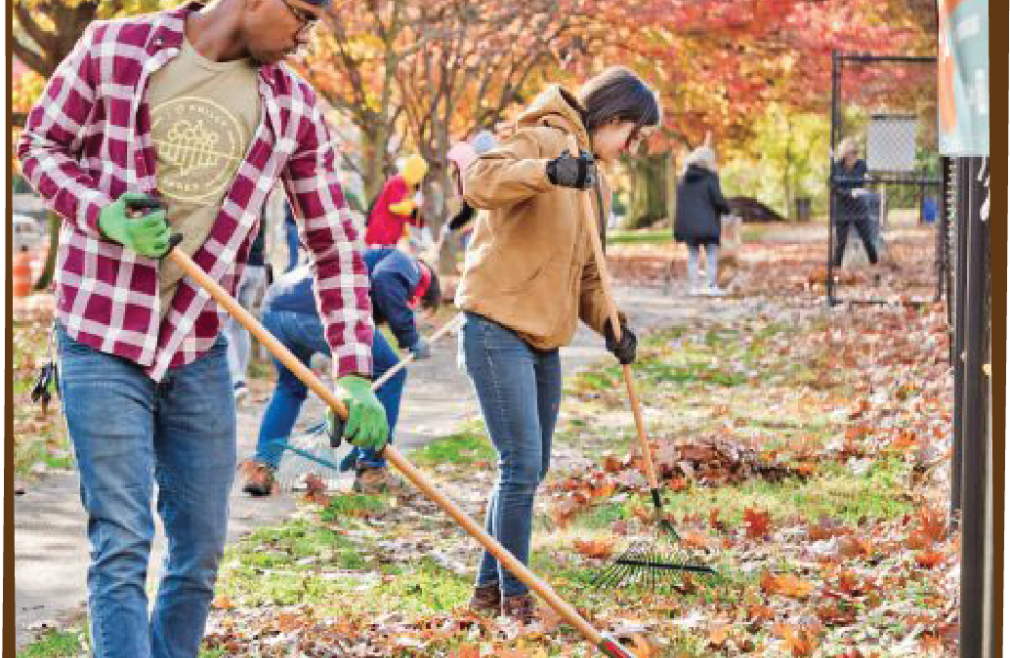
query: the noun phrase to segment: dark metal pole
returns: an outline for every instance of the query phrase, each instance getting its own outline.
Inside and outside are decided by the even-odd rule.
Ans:
[[[948,194],[950,190],[949,171],[949,159],[945,157],[940,157],[940,170],[941,174],[939,196],[937,200],[936,234],[936,289],[934,301],[939,302],[950,292],[945,289],[947,271],[949,266],[947,258],[949,251],[948,246],[949,216]],[[950,323],[949,298],[947,303],[948,317],[948,327]]]
[[[986,557],[988,451],[987,440],[987,384],[983,370],[986,354],[986,335],[989,325],[986,315],[988,244],[988,228],[981,219],[979,210],[985,197],[985,186],[977,180],[985,159],[974,157],[965,161],[969,181],[965,222],[967,226],[967,271],[965,303],[966,318],[964,343],[963,448],[963,494],[961,550],[960,658],[982,658],[987,615],[985,596],[987,564]]]
[[[842,61],[841,54],[836,50],[832,50],[832,57],[831,122],[829,164],[829,177],[828,181],[829,197],[829,231],[828,242],[826,290],[826,301],[829,308],[835,304],[834,289],[834,269],[833,256],[835,240],[836,224],[838,210],[835,191],[834,168],[835,151],[838,145],[840,129],[840,111],[838,106],[840,101],[840,79]]]
[[[954,221],[956,248],[954,284],[952,294],[954,309],[954,333],[952,362],[954,379],[954,404],[951,467],[951,518],[956,523],[960,523],[959,514],[961,509],[962,483],[964,368],[963,360],[965,327],[965,292],[967,288],[967,250],[968,186],[971,182],[966,158],[954,158],[953,177],[955,188],[956,211]]]

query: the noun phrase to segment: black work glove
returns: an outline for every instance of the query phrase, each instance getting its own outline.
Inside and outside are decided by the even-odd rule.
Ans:
[[[628,329],[627,325],[622,323],[621,328],[621,335],[619,340],[615,338],[611,324],[611,320],[607,319],[604,326],[604,332],[606,347],[617,359],[621,365],[627,365],[632,363],[636,360],[637,339],[634,333]]]
[[[548,161],[546,168],[548,178],[551,183],[555,185],[581,189],[587,189],[593,186],[596,180],[596,166],[592,154],[584,151],[580,153],[579,158],[574,158],[566,150],[558,158]]]

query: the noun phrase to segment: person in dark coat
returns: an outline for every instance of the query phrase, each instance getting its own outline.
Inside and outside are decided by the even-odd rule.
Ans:
[[[848,237],[850,225],[854,226],[864,246],[868,258],[871,264],[878,264],[879,257],[870,226],[869,213],[865,197],[866,176],[868,171],[866,162],[858,156],[858,145],[855,139],[850,137],[843,140],[839,146],[837,159],[832,165],[833,192],[836,204],[836,238],[833,259],[835,268],[841,266]]]
[[[703,146],[694,150],[685,161],[685,170],[677,189],[677,198],[674,228],[675,241],[686,243],[689,251],[688,267],[690,294],[722,295],[726,293],[718,285],[718,251],[721,235],[721,215],[729,213],[730,208],[722,193],[718,179],[715,153],[709,146]],[[701,246],[705,246],[708,289],[700,289],[698,278],[698,261]]]
[[[376,330],[373,339],[374,377],[378,379],[402,358],[388,343],[378,326],[386,323],[402,350],[407,350],[418,360],[429,357],[432,350],[416,329],[414,309],[435,310],[442,299],[438,276],[429,264],[393,248],[365,250],[363,257],[370,279],[370,294]],[[263,304],[263,325],[304,364],[309,365],[316,354],[331,355],[318,313],[310,263],[304,263],[278,278],[267,291]],[[273,491],[274,474],[280,454],[277,443],[288,439],[307,394],[307,386],[276,358],[278,381],[261,421],[256,456],[242,464],[243,491],[255,496],[268,495]],[[366,493],[376,493],[385,489],[387,481],[386,463],[380,452],[354,448],[342,466],[356,469],[354,489]],[[407,370],[402,369],[376,390],[376,395],[385,409],[391,444],[397,421]]]

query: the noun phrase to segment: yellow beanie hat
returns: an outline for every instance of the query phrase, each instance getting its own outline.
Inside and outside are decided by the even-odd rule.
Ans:
[[[409,185],[414,186],[418,185],[428,171],[428,165],[424,159],[415,153],[406,158],[401,169],[401,174]]]

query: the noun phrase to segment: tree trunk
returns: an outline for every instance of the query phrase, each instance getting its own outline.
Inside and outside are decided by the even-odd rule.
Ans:
[[[670,150],[665,154],[666,158],[665,174],[666,174],[665,186],[666,194],[666,211],[665,216],[669,221],[672,227],[676,212],[676,191],[678,180],[677,162],[675,150]]]
[[[383,126],[377,126],[369,130],[361,129],[361,140],[362,160],[361,167],[364,196],[362,200],[363,207],[367,210],[380,192],[385,182],[385,170],[386,152],[388,148],[388,136]]]
[[[648,226],[665,215],[667,207],[667,159],[665,154],[655,154],[635,158],[631,161],[632,175],[632,187],[626,228],[642,228]]]

